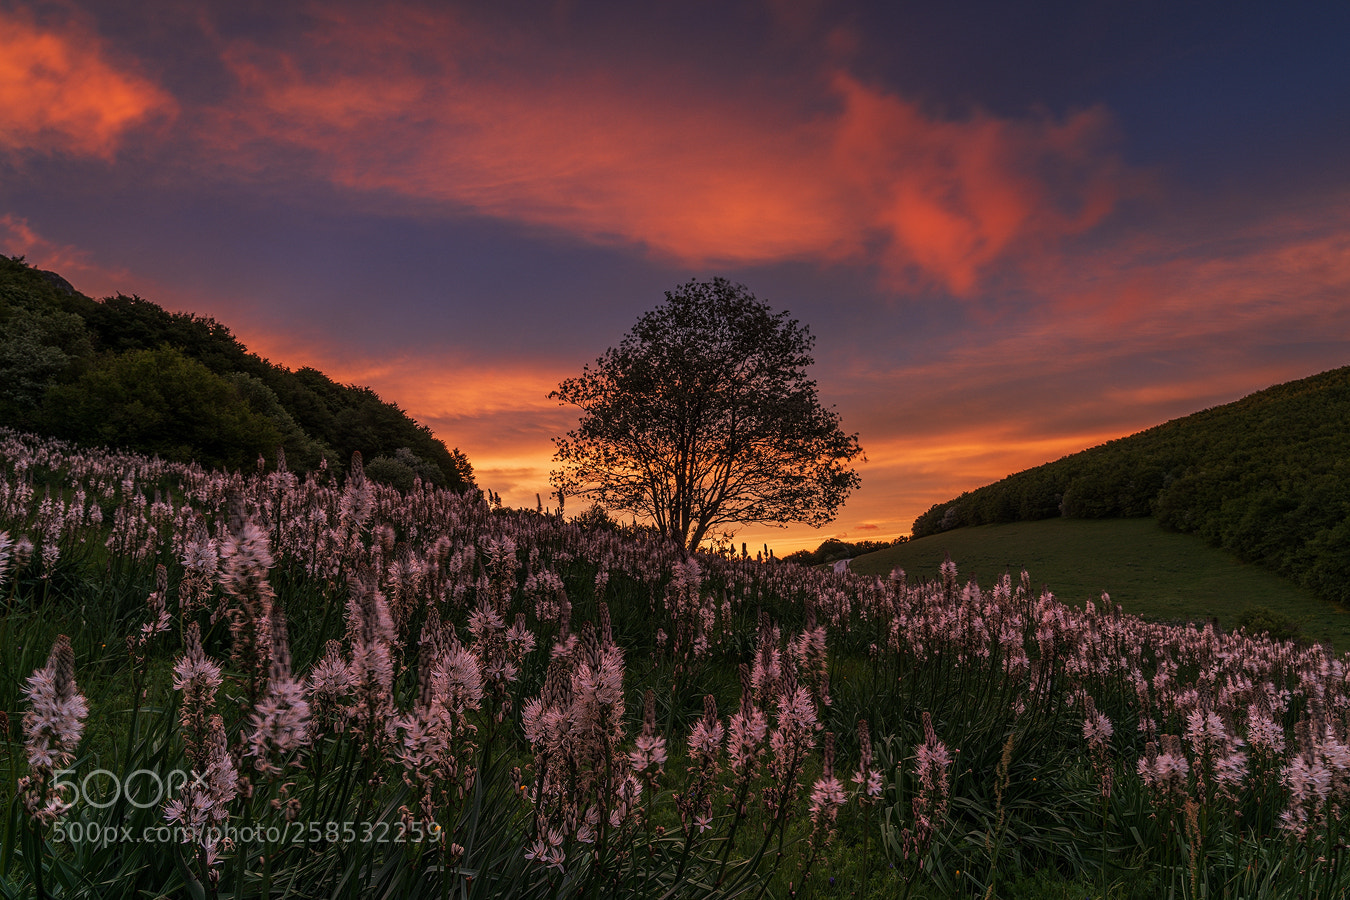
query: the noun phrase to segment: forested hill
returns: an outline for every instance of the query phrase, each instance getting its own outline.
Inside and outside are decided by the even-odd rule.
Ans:
[[[1058,517],[1092,518],[1154,516],[1166,527],[1199,535],[1245,560],[1263,564],[1330,599],[1350,603],[1350,366],[1265,389],[1233,403],[1208,409],[1011,476],[935,506],[916,519],[912,534],[917,538],[964,526]]]
[[[274,465],[280,447],[291,470],[304,472],[326,463],[339,472],[358,450],[370,477],[405,488],[416,478],[459,491],[474,486],[472,469],[462,452],[450,450],[426,428],[367,388],[337,384],[315,368],[288,370],[247,351],[225,326],[209,318],[169,312],[148,300],[120,295],[96,301],[76,291],[65,279],[0,253],[0,425],[49,434],[83,444],[113,446],[170,459],[233,468],[252,466],[260,456]]]

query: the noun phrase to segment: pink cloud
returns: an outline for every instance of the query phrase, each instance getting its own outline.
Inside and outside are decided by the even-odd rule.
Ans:
[[[855,180],[862,220],[888,237],[890,251],[883,262],[901,269],[916,267],[940,279],[950,291],[969,293],[983,269],[1017,246],[1038,250],[1041,243],[1084,231],[1099,222],[1112,208],[1130,181],[1109,148],[1110,118],[1101,108],[1080,112],[1059,123],[1047,117],[1013,121],[978,113],[959,121],[940,121],[924,115],[915,105],[839,75],[834,85],[846,103],[835,128],[832,175]]]
[[[127,270],[119,267],[108,268],[92,261],[89,254],[80,248],[51,240],[38,233],[26,218],[10,214],[0,214],[0,251],[12,256],[21,256],[31,266],[56,272],[69,280],[78,282],[76,288],[86,294],[98,297],[118,292],[130,276]]]
[[[69,20],[56,25],[41,24],[25,13],[0,11],[0,149],[29,153],[62,153],[111,158],[127,130],[158,116],[172,115],[176,105],[163,89],[111,57],[102,39],[77,21]]]
[[[387,192],[568,233],[589,241],[634,244],[685,263],[757,264],[791,259],[879,263],[894,277],[930,280],[959,293],[969,292],[987,267],[1095,226],[1133,186],[1111,148],[1109,116],[1100,109],[1013,121],[978,112],[959,119],[938,118],[901,97],[839,71],[821,71],[810,98],[757,93],[750,87],[714,95],[655,60],[647,73],[618,72],[537,39],[468,25],[446,15],[390,10],[376,22],[346,20],[335,14],[284,51],[237,42],[225,54],[240,87],[212,134],[221,153],[260,168],[276,166],[283,150],[303,153],[303,163],[342,185],[365,192]]]

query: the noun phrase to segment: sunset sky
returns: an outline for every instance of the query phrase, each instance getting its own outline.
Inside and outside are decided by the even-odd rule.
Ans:
[[[730,2],[274,3],[269,0],[121,0],[44,3],[0,2],[0,251],[59,272],[89,296],[128,293],[225,322],[249,348],[275,362],[370,386],[468,455],[480,484],[520,506],[547,492],[553,438],[577,421],[546,394],[610,347],[675,285],[722,274],[805,323],[816,337],[814,379],[866,451],[861,486],[830,527],[746,528],[741,537],[784,553],[833,537],[894,539],[932,504],[1019,470],[1263,388],[1350,362],[1350,3],[1307,3]]]

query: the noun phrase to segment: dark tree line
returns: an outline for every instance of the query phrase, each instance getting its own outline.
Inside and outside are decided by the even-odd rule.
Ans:
[[[1267,566],[1327,598],[1350,604],[1350,366],[1266,389],[1235,402],[1206,410],[1017,474],[935,506],[916,519],[912,532],[916,538],[959,527],[1055,517],[1092,518],[1154,516],[1164,527],[1198,535],[1248,561]]]
[[[170,312],[143,298],[118,295],[97,302],[77,292],[62,278],[0,254],[0,423],[88,444],[116,446],[173,459],[236,468],[252,465],[260,456],[274,464],[280,447],[291,470],[308,471],[324,462],[337,471],[359,450],[372,477],[406,487],[416,478],[459,491],[474,485],[471,466],[461,452],[449,449],[426,428],[367,388],[338,384],[311,367],[292,371],[250,353],[224,325],[209,318]]]
[[[909,540],[903,536],[893,541],[881,540],[877,541],[867,540],[851,542],[836,538],[825,539],[814,551],[806,550],[795,551],[783,557],[783,561],[812,566],[839,561],[886,549]]]

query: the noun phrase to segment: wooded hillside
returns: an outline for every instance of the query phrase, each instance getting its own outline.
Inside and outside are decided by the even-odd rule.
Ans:
[[[293,371],[248,352],[226,326],[209,318],[170,312],[142,297],[118,295],[98,302],[78,292],[59,275],[32,268],[21,259],[0,255],[0,424],[49,434],[86,445],[107,445],[179,461],[196,460],[204,465],[239,468],[253,465],[260,456],[273,465],[280,447],[291,470],[306,471],[325,463],[339,472],[357,450],[363,454],[367,475],[407,489],[416,478],[459,491],[474,486],[472,468],[462,452],[452,450],[394,404],[384,402],[369,388],[339,384],[311,367]]]

